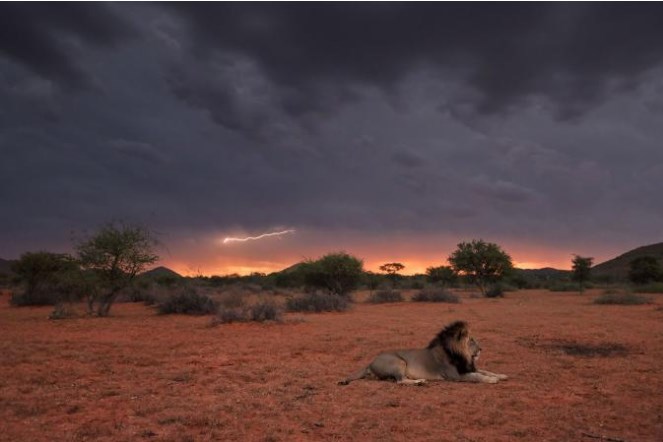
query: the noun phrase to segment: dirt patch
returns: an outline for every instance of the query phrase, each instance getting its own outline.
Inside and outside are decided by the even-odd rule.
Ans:
[[[530,349],[546,352],[560,352],[570,356],[585,357],[623,357],[628,355],[631,351],[627,346],[619,343],[609,342],[595,343],[597,344],[579,342],[571,340],[564,340],[556,339],[542,340],[537,336],[532,337],[521,337],[516,340],[519,344]]]
[[[592,357],[601,357],[626,356],[629,352],[626,346],[616,343],[586,344],[574,342],[563,342],[553,343],[549,345],[549,348],[561,351],[571,356]]]

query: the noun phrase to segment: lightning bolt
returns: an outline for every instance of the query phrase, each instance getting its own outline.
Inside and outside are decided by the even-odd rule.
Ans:
[[[223,244],[227,244],[233,242],[243,242],[259,240],[265,238],[275,236],[279,236],[295,232],[295,229],[284,230],[284,231],[268,233],[262,234],[258,236],[241,238],[227,237],[222,240]]]

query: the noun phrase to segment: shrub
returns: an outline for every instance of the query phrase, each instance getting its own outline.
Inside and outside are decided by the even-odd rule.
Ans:
[[[211,314],[216,311],[216,304],[208,296],[197,293],[194,289],[187,288],[169,297],[157,307],[160,314],[181,314],[200,315]]]
[[[391,290],[380,290],[372,294],[371,294],[367,301],[367,302],[376,304],[383,303],[403,302],[403,297],[399,291]]]
[[[69,304],[61,303],[55,304],[55,306],[53,311],[49,314],[49,319],[54,320],[67,319],[75,317],[76,315]]]
[[[241,322],[253,322],[280,321],[282,310],[273,301],[260,301],[250,306],[234,307],[220,306],[213,321],[213,325],[226,323]]]
[[[639,305],[651,303],[650,299],[646,297],[627,292],[616,293],[613,291],[607,291],[593,300],[595,304],[608,305]]]
[[[272,321],[276,321],[280,320],[281,316],[281,310],[274,302],[268,301],[263,301],[255,304],[249,307],[248,312],[248,317],[250,321],[259,322]]]
[[[350,304],[347,296],[315,292],[288,299],[286,303],[286,309],[291,312],[316,312],[345,311],[349,308]]]
[[[412,302],[433,302],[456,303],[460,303],[460,298],[456,295],[450,292],[443,289],[424,289],[419,291],[416,295],[412,297]]]
[[[504,289],[500,284],[496,284],[488,290],[487,291],[485,296],[488,298],[500,298],[504,297]]]

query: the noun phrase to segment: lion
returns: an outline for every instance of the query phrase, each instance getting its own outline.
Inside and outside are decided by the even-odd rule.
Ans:
[[[463,321],[456,321],[443,328],[429,344],[427,348],[421,349],[406,349],[381,353],[367,366],[354,373],[344,380],[339,382],[340,385],[347,385],[352,381],[369,377],[374,377],[380,380],[393,379],[399,384],[416,385],[422,384],[429,380],[444,380],[481,383],[496,383],[502,380],[506,380],[508,376],[477,369],[476,364],[481,352],[481,347],[475,339],[470,336],[468,324]]]

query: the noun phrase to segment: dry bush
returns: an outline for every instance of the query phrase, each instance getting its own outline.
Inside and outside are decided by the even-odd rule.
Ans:
[[[212,322],[212,325],[224,324],[236,322],[253,322],[280,321],[282,316],[282,309],[274,302],[270,300],[260,300],[250,305],[230,306],[220,305]]]
[[[613,290],[608,290],[593,300],[594,304],[609,305],[642,305],[651,303],[651,299],[647,297],[627,292],[616,292]]]
[[[187,287],[170,296],[164,301],[158,305],[158,310],[160,314],[178,314],[201,315],[212,314],[216,311],[217,307],[214,301],[206,295],[199,294],[194,288]]]
[[[350,306],[350,302],[347,296],[342,296],[340,295],[315,292],[290,298],[286,301],[286,309],[290,312],[313,312],[317,313],[321,312],[344,311],[348,310]]]
[[[392,290],[380,290],[371,294],[367,300],[368,303],[378,304],[383,303],[389,303],[402,302],[404,299],[400,291]]]

